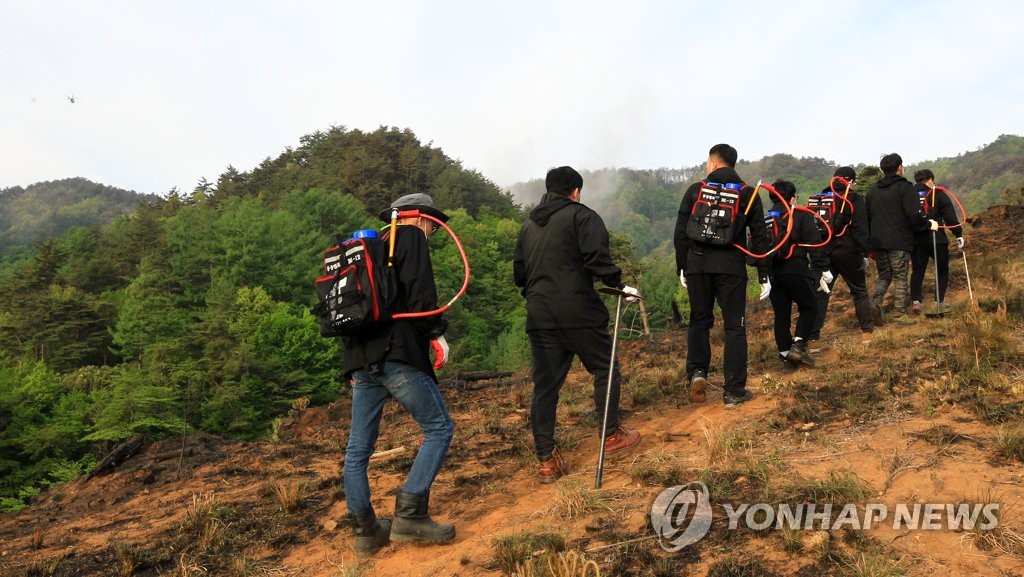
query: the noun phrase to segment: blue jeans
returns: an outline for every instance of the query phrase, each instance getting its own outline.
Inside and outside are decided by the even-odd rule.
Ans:
[[[370,374],[366,369],[353,372],[351,428],[344,463],[344,481],[348,511],[356,513],[370,509],[370,490],[367,473],[368,462],[375,449],[383,407],[388,398],[392,397],[413,416],[423,431],[424,438],[402,490],[407,493],[421,495],[427,494],[446,456],[455,428],[436,383],[425,373],[403,363],[385,362],[382,375]]]

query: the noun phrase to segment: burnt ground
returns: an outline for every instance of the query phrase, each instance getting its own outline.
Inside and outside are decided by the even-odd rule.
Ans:
[[[370,561],[355,558],[346,526],[342,466],[349,406],[345,394],[329,407],[297,407],[281,422],[275,441],[237,442],[201,433],[146,444],[107,473],[51,489],[18,513],[0,515],[0,576],[299,575],[593,575],[765,575],[1023,575],[1024,524],[1019,505],[1024,492],[1024,306],[1022,245],[1011,224],[1024,217],[1024,207],[995,207],[973,218],[967,234],[972,302],[959,252],[951,260],[953,315],[878,330],[871,345],[862,346],[846,290],[840,281],[815,367],[781,375],[774,357],[769,306],[752,303],[749,319],[751,386],[757,398],[735,410],[724,410],[716,387],[705,405],[687,404],[682,372],[686,334],[679,329],[621,342],[624,422],[645,435],[639,448],[607,458],[603,488],[593,489],[598,447],[588,374],[575,365],[561,397],[559,438],[574,472],[552,485],[537,485],[528,421],[530,381],[524,373],[443,389],[457,428],[451,452],[431,494],[434,516],[457,524],[457,539],[450,546],[389,545]],[[871,528],[730,529],[723,504],[841,504],[881,503],[998,503],[997,527],[908,531],[883,523]],[[703,481],[715,506],[709,536],[673,554],[663,549],[649,522],[651,503],[664,488]],[[420,439],[415,424],[393,404],[387,407],[377,458],[370,463],[375,510],[387,517]],[[721,329],[714,334],[714,362],[721,362]],[[720,366],[712,366],[711,384],[721,384]]]

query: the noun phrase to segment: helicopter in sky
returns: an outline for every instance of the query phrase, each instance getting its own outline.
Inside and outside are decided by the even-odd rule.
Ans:
[[[71,96],[66,96],[66,97],[72,105],[73,104],[76,102],[76,98],[74,94],[69,95]]]

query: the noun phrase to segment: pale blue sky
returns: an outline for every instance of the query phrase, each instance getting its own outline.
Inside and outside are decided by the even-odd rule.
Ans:
[[[502,186],[541,176],[549,167],[568,163],[582,169],[684,167],[702,163],[711,144],[729,141],[747,160],[778,152],[822,157],[842,163],[874,163],[885,152],[898,151],[909,164],[980,148],[1003,133],[1024,134],[1024,4],[1013,1],[593,1],[567,2],[406,1],[172,2],[0,0],[0,188],[75,176],[141,192],[190,191],[202,176],[212,181],[230,164],[244,171],[298,143],[301,136],[336,124],[370,131],[382,125],[404,127]]]

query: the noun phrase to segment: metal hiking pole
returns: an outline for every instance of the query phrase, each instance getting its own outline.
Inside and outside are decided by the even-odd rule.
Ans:
[[[938,318],[943,316],[939,306],[940,296],[937,250],[937,232],[932,230],[933,244],[933,258],[935,289],[935,317]]]
[[[973,292],[970,281],[969,270],[967,264],[966,253],[961,249],[964,261],[965,270],[969,292],[971,302],[974,303]]]
[[[612,343],[603,413],[600,440],[599,457],[596,474],[595,488],[601,488],[605,451],[605,439],[607,431],[608,409],[610,402],[611,392],[615,366],[618,331],[622,300],[628,294],[619,289],[611,287],[603,287],[597,290],[603,293],[617,296],[615,318]]]

